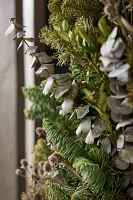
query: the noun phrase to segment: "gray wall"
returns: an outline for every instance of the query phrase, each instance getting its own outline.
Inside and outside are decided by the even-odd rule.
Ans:
[[[0,0],[0,21],[1,19],[0,26],[0,200],[17,200],[17,179],[15,173],[15,169],[17,166],[17,147],[16,143],[17,135],[17,119],[16,115],[17,107],[16,101],[17,97],[17,89],[16,58],[16,50],[15,43],[16,42],[12,41],[13,34],[9,36],[5,37],[4,34],[5,31],[9,25],[9,21],[10,17],[15,17],[15,0]]]

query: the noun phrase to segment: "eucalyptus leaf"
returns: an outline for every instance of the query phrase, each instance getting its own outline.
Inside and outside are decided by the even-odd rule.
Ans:
[[[109,36],[109,38],[113,38],[112,39],[116,38],[118,30],[118,27],[115,27]]]
[[[113,78],[118,76],[126,72],[130,67],[130,65],[129,64],[125,64],[120,67],[118,69],[114,70],[108,74],[108,77]]]
[[[117,114],[111,111],[111,116],[112,120],[119,123],[120,122],[122,122],[128,119],[129,117],[126,115],[122,115],[121,113]]]
[[[112,81],[110,85],[110,88],[112,92],[116,95],[124,96],[123,97],[124,99],[127,95],[127,93],[126,89],[123,88],[125,87],[117,85],[117,82],[116,81]]]
[[[25,32],[23,31],[21,31],[17,33],[17,38],[21,38],[25,36]]]
[[[90,130],[85,140],[85,143],[90,144],[94,144],[94,137],[93,137],[91,129]]]
[[[17,49],[17,52],[19,50],[24,43],[23,40],[22,40],[19,45]]]
[[[131,113],[132,113],[133,109],[133,107],[129,102],[128,104],[128,99],[126,98],[122,101],[121,106],[121,113],[125,115],[127,115]]]
[[[55,98],[58,99],[65,93],[68,92],[69,88],[70,89],[72,83],[70,82],[72,81],[68,81],[66,82],[61,85],[57,87],[55,94]]]
[[[50,63],[52,61],[51,57],[49,57],[45,52],[41,52],[37,54],[36,55],[40,63],[45,64],[46,63]]]
[[[102,46],[100,51],[102,56],[107,56],[111,53],[113,46],[115,43],[115,39],[108,39]]]
[[[121,128],[132,123],[133,122],[133,118],[129,118],[129,119],[124,121],[117,124],[116,129],[117,131],[120,127]]]
[[[36,40],[34,38],[30,37],[28,38],[24,37],[23,39],[30,42],[34,42]]]
[[[122,58],[121,57],[124,51],[126,46],[122,39],[120,38],[118,38],[113,46],[112,51],[114,52],[114,56],[118,58]]]
[[[61,107],[61,109],[59,113],[59,114],[64,116],[72,111],[74,103],[74,100],[72,98],[68,97],[66,97]]]
[[[37,56],[33,56],[31,65],[30,65],[29,69],[32,69],[30,68],[35,67],[38,61],[36,57]]]
[[[66,74],[54,74],[53,77],[58,83],[64,82],[70,80],[70,76],[67,72]]]
[[[104,137],[106,138],[100,139],[100,141],[101,147],[109,154],[111,151],[111,143],[108,137]]]
[[[127,70],[127,71],[118,76],[117,75],[117,80],[124,83],[125,84],[131,80],[131,74],[129,70]]]
[[[133,126],[130,126],[126,128],[124,132],[125,141],[128,142],[133,142]]]
[[[75,98],[77,96],[78,92],[78,86],[75,80],[73,80],[72,84],[68,92],[68,96],[72,98]]]
[[[128,163],[133,163],[133,147],[127,147],[124,149],[120,149],[119,153],[119,157],[124,161]]]
[[[122,134],[120,134],[117,139],[117,148],[121,148],[119,149],[123,148],[124,144],[124,135]]]
[[[106,56],[102,56],[99,58],[102,62],[104,67],[106,67],[112,63],[114,62],[118,62],[120,60],[117,58],[113,58]],[[111,72],[110,71],[110,73],[111,73]]]
[[[94,120],[93,125],[92,125],[94,129],[97,133],[102,132],[105,130],[105,125],[103,121],[101,119],[97,118],[95,119]]]
[[[76,131],[76,134],[79,135],[81,133],[85,133],[85,134],[89,132],[91,128],[91,118],[89,117],[86,118],[81,120],[81,121]]]
[[[84,107],[79,107],[76,109],[75,110],[77,115],[77,119],[81,119],[85,117],[88,112],[89,114],[89,106],[82,106]]]
[[[129,167],[129,163],[128,163],[124,161],[119,157],[117,157],[115,161],[115,164],[118,169],[123,170],[127,169]]]
[[[49,93],[52,87],[53,83],[54,80],[52,76],[50,76],[47,80],[47,81],[43,90],[43,94],[46,95]]]
[[[38,47],[39,46],[29,46],[26,51],[25,54],[29,54],[30,55],[35,53]]]
[[[54,68],[53,64],[45,64],[41,65],[41,66],[35,73],[36,75],[44,78],[48,78],[50,75],[54,73]]]
[[[12,33],[15,28],[14,24],[11,24],[8,28],[5,33],[5,37],[6,36]]]
[[[109,64],[107,67],[104,67],[102,63],[100,66],[100,70],[106,72],[110,72],[114,70],[115,70],[115,66],[114,63]]]
[[[111,97],[107,97],[107,102],[108,106],[111,110],[112,111],[115,113],[119,114],[120,112],[120,106],[121,108],[120,103],[118,100],[119,99],[115,99]]]

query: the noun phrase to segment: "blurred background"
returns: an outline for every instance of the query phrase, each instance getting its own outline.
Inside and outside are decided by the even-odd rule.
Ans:
[[[20,199],[20,195],[25,189],[25,180],[15,175],[15,169],[20,167],[20,159],[26,158],[31,165],[32,163],[32,151],[34,147],[35,137],[35,127],[41,126],[41,122],[34,122],[29,120],[25,120],[23,111],[24,107],[28,107],[30,103],[26,100],[24,98],[21,91],[21,86],[27,86],[32,85],[35,83],[39,85],[40,79],[35,77],[34,73],[34,69],[28,70],[31,60],[30,56],[24,55],[25,46],[20,49],[17,53],[17,47],[20,43],[12,40],[16,32],[14,32],[5,38],[5,31],[10,25],[9,21],[11,17],[15,17],[17,22],[24,25],[28,27],[26,33],[27,31],[27,36],[34,37],[36,42],[33,45],[39,46],[38,52],[45,51],[49,51],[44,45],[39,43],[38,34],[40,30],[43,26],[47,24],[48,15],[47,4],[48,0],[0,0],[0,17],[1,21],[0,26],[0,200],[16,200]]]

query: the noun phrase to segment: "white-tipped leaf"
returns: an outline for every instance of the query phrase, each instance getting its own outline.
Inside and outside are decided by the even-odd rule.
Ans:
[[[117,139],[117,148],[119,149],[123,148],[124,144],[124,135],[122,134],[120,134]]]
[[[6,36],[12,33],[15,28],[14,24],[11,24],[8,28],[5,33],[5,37]]]
[[[94,137],[93,137],[91,129],[90,130],[85,140],[85,143],[90,144],[94,144]]]
[[[17,49],[17,52],[19,50],[24,43],[23,40],[22,40],[19,45]]]
[[[82,120],[81,121],[81,122],[78,127],[76,131],[77,136],[78,135],[82,132],[83,133],[88,133],[90,131],[91,127],[91,119],[92,118],[88,117]]]
[[[35,67],[38,61],[36,57],[37,56],[33,56],[31,66],[30,64],[29,70],[34,67]]]
[[[43,93],[45,95],[47,95],[50,91],[52,87],[53,83],[54,80],[52,76],[50,76],[47,80],[47,81],[44,88]]]
[[[72,82],[72,84],[68,92],[68,96],[72,98],[75,98],[77,96],[78,92],[78,86],[75,80]]]
[[[125,44],[121,38],[118,38],[115,43],[112,49],[113,53],[114,51],[114,56],[118,58],[122,58],[121,57],[125,49],[126,45]]]
[[[129,119],[124,121],[117,124],[116,129],[117,130],[120,128],[125,127],[125,126],[130,124],[133,123],[133,118],[129,118]]]
[[[72,111],[74,103],[74,100],[72,98],[68,97],[66,97],[61,107],[61,111],[60,109],[59,114],[64,116]]]
[[[113,78],[118,76],[126,72],[130,67],[130,65],[129,64],[125,64],[123,65],[117,69],[112,71],[108,74],[108,77]]]

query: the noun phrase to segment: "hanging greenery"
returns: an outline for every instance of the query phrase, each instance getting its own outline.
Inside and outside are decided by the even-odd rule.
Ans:
[[[32,62],[30,68],[34,67],[38,63],[41,67],[34,73],[44,79],[40,85],[27,88],[22,88],[23,93],[32,103],[30,110],[25,110],[25,116],[30,119],[42,119],[42,127],[37,128],[36,132],[39,137],[35,146],[34,153],[34,157],[36,172],[29,168],[28,162],[24,159],[21,160],[21,168],[16,170],[16,174],[25,177],[24,170],[29,171],[33,184],[29,186],[27,191],[22,194],[21,200],[32,200],[33,196],[38,200],[105,200],[133,200],[133,176],[132,174],[133,162],[133,68],[133,5],[132,0],[90,0],[49,0],[48,7],[50,13],[49,18],[49,24],[40,30],[39,37],[41,42],[49,46],[54,52],[51,57],[44,52],[37,53],[37,47],[29,44],[35,39],[26,37],[25,27],[17,23],[13,17],[10,21],[11,23],[5,34],[8,35],[16,28],[16,34],[13,40],[21,40],[17,50],[24,44],[28,46],[25,53],[32,56]],[[54,66],[53,62],[55,59],[58,67],[64,67],[69,66],[69,72],[64,74],[55,74]]]

